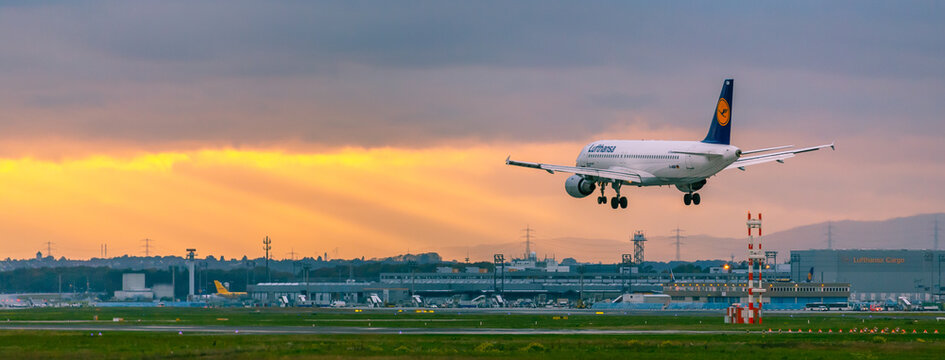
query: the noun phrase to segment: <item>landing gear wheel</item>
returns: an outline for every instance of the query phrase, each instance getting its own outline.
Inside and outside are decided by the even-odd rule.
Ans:
[[[617,197],[613,197],[610,202],[613,209],[617,209],[619,205],[619,200]]]
[[[626,209],[628,204],[628,200],[627,197],[620,197],[619,202],[619,204],[622,209]]]
[[[599,182],[600,195],[598,198],[598,204],[606,204],[607,200],[607,199],[605,195],[605,190],[607,186],[607,182]]]
[[[687,207],[688,206],[692,203],[693,200],[692,195],[687,193],[687,194],[684,195],[684,203]]]
[[[701,201],[701,198],[699,194],[698,193],[694,193],[692,196],[692,203],[695,205],[699,205]]]

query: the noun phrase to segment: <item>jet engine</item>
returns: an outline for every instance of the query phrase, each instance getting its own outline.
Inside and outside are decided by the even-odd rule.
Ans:
[[[572,175],[566,179],[565,186],[566,192],[571,196],[577,198],[582,198],[591,194],[596,188],[595,182],[589,181],[578,175]]]
[[[688,184],[676,184],[677,189],[681,191],[686,193],[693,192],[700,190],[706,183],[705,179],[702,180],[694,183]]]

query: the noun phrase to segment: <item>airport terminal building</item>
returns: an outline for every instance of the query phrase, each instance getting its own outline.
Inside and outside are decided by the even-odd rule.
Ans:
[[[256,301],[275,303],[298,304],[304,302],[313,306],[329,306],[335,303],[380,305],[393,304],[408,304],[414,301],[422,301],[427,304],[451,304],[462,307],[517,306],[574,306],[580,298],[586,303],[593,303],[595,308],[613,303],[625,293],[653,293],[665,295],[666,304],[630,303],[614,304],[615,308],[636,309],[648,309],[657,305],[670,309],[723,309],[731,303],[747,301],[747,272],[685,273],[640,273],[615,265],[586,265],[584,271],[542,271],[537,269],[491,272],[383,273],[377,282],[317,283],[263,283],[250,286],[250,293]],[[809,303],[845,303],[850,294],[850,285],[845,283],[796,283],[788,281],[790,273],[772,270],[765,271],[765,277],[771,279],[769,294],[764,301],[774,309],[802,309]]]
[[[823,283],[850,283],[851,301],[866,301],[897,300],[900,296],[915,301],[930,301],[939,300],[945,292],[943,281],[945,258],[945,251],[937,250],[793,250],[791,254],[791,280],[798,283],[812,282]]]
[[[623,264],[587,264],[571,268],[555,264],[550,267],[516,266],[514,262],[493,272],[478,268],[459,269],[446,267],[434,273],[382,273],[376,281],[327,283],[264,283],[249,287],[250,293],[256,301],[295,303],[300,299],[314,306],[326,306],[341,301],[350,304],[371,302],[386,304],[416,301],[447,303],[464,306],[487,306],[491,303],[528,306],[587,303],[599,304],[614,303],[622,294],[639,293],[664,294],[674,305],[686,304],[696,307],[709,308],[748,300],[744,288],[748,277],[744,269],[715,269],[707,273],[644,273]],[[945,293],[944,279],[945,251],[921,250],[793,250],[788,264],[779,264],[762,272],[769,292],[763,298],[770,308],[803,308],[807,304],[859,302],[899,302],[903,299],[914,302],[939,301]]]

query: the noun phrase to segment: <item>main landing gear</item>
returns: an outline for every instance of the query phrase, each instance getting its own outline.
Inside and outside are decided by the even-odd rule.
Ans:
[[[699,205],[701,201],[701,196],[697,193],[688,193],[684,195],[684,204],[688,206],[691,204],[694,205]]]
[[[627,197],[620,195],[620,189],[621,185],[618,183],[614,183],[613,186],[616,192],[616,196],[610,198],[610,204],[613,209],[621,208],[626,209],[628,205],[628,201]],[[604,194],[605,188],[607,183],[601,181],[600,187],[601,195],[597,198],[598,204],[605,204],[608,202],[607,198]]]
[[[700,195],[694,192],[699,190],[706,184],[706,180],[702,178],[702,180],[691,183],[675,184],[676,188],[685,194],[683,199],[686,206],[693,205],[699,205],[701,201]]]

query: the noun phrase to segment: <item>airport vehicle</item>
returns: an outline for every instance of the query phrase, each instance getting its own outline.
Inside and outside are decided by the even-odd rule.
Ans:
[[[246,292],[232,292],[227,289],[220,281],[214,279],[214,283],[216,287],[217,291],[216,295],[228,298],[233,298],[244,297],[248,296]]]
[[[816,302],[814,303],[809,303],[805,305],[805,309],[809,311],[833,311],[852,310],[852,307],[846,302],[827,303],[821,302]]]
[[[608,203],[605,193],[606,188],[609,184],[616,194],[609,201],[613,209],[628,207],[628,199],[620,194],[623,186],[635,186],[639,187],[672,185],[684,193],[683,200],[685,205],[699,205],[701,201],[699,190],[704,187],[708,178],[724,170],[733,169],[745,170],[748,166],[771,162],[781,162],[796,155],[829,147],[835,150],[834,143],[796,149],[789,145],[744,151],[730,144],[734,79],[725,79],[708,133],[703,141],[621,140],[605,140],[595,141],[585,146],[578,155],[575,166],[570,166],[518,161],[507,158],[505,164],[544,170],[552,174],[556,172],[573,173],[565,182],[565,191],[574,198],[585,198],[599,188],[598,204]]]

